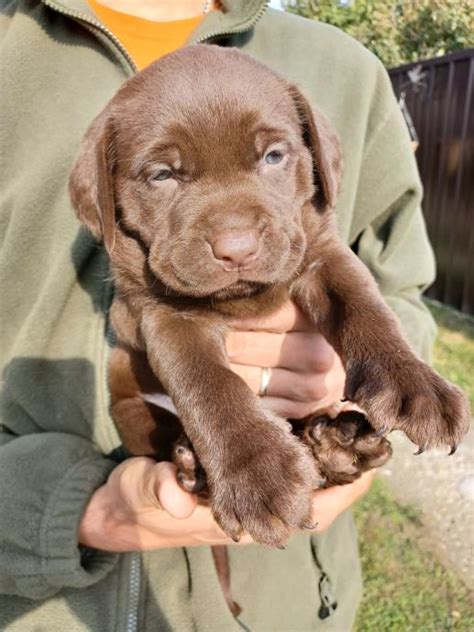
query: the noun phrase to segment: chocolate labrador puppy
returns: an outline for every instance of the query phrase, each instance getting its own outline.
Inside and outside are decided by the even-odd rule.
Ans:
[[[119,343],[111,356],[110,374],[113,417],[130,452],[172,459],[172,446],[184,430],[206,475],[212,512],[222,529],[236,541],[244,529],[259,543],[282,546],[293,530],[313,527],[312,492],[329,481],[348,482],[364,468],[364,453],[382,461],[390,452],[381,434],[399,428],[421,449],[446,445],[453,451],[467,430],[470,418],[466,396],[414,355],[366,267],[337,236],[334,210],[341,174],[341,154],[335,134],[325,117],[312,109],[297,87],[237,50],[197,44],[167,56],[128,81],[89,127],[71,176],[70,192],[77,215],[97,239],[102,239],[109,254],[116,291],[110,315]],[[345,397],[363,408],[370,423],[347,412],[334,420],[316,418],[292,432],[288,422],[272,414],[229,367],[224,344],[229,318],[272,313],[291,297],[341,356],[346,372]],[[169,396],[176,408],[178,417],[162,404]],[[186,458],[191,454],[183,442],[177,452]],[[354,471],[353,450],[360,461]]]

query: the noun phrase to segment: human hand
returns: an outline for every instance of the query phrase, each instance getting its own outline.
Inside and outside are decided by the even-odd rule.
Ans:
[[[278,312],[266,317],[254,317],[237,320],[232,323],[233,328],[227,335],[227,350],[232,370],[245,380],[254,393],[259,393],[263,366],[271,369],[270,379],[266,394],[262,399],[262,403],[275,413],[283,417],[297,419],[302,418],[320,409],[328,409],[338,404],[343,396],[345,377],[345,373],[339,356],[298,307],[289,300]]]
[[[138,550],[142,551],[160,548],[200,545],[222,545],[234,543],[224,533],[214,520],[209,508],[198,504],[198,497],[185,491],[178,485],[175,465],[167,462],[156,463],[153,459],[146,457],[137,457],[126,460],[113,470],[106,483],[94,492],[82,518],[78,533],[79,544],[106,551],[121,552]],[[242,537],[241,544],[252,542],[249,535]]]
[[[93,494],[81,521],[78,534],[79,544],[102,550],[114,552],[141,551],[172,547],[203,545],[235,545],[233,541],[226,536],[214,520],[209,507],[198,504],[197,497],[182,490],[177,483],[175,467],[170,463],[158,463],[146,457],[127,459],[112,472],[107,482]],[[374,472],[366,472],[360,479],[349,485],[334,487],[314,492],[313,517],[317,525],[313,532],[319,533],[327,529],[337,516],[349,507],[369,489]],[[239,544],[252,543],[251,537],[244,533]]]

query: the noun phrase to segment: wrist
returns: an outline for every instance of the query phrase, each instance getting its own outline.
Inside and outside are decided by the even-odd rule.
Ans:
[[[102,550],[115,551],[119,550],[114,547],[117,533],[123,530],[124,521],[119,518],[116,509],[110,501],[108,492],[107,485],[103,485],[94,492],[85,510],[78,528],[78,540],[79,544],[85,546]]]
[[[78,529],[78,544],[86,547],[115,553],[155,549],[164,547],[181,546],[189,542],[182,544],[176,534],[168,534],[166,527],[161,534],[161,522],[174,521],[167,513],[159,509],[152,512],[152,529],[147,518],[148,512],[141,514],[144,524],[140,524],[140,514],[134,516],[123,507],[127,505],[123,499],[117,501],[117,497],[111,492],[108,484],[98,488],[93,495],[84,513]]]

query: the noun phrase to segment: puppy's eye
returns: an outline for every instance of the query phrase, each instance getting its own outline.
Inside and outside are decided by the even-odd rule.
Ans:
[[[160,169],[157,173],[153,175],[152,180],[157,181],[162,181],[167,180],[173,177],[173,172],[169,169]]]
[[[264,159],[265,163],[271,165],[275,165],[279,163],[283,160],[284,155],[282,151],[276,150],[272,150],[265,155]]]

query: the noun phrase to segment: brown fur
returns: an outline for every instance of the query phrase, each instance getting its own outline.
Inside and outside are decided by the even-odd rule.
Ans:
[[[70,193],[79,218],[108,249],[116,291],[111,317],[120,344],[112,357],[110,380],[113,416],[126,446],[134,453],[170,455],[162,442],[175,440],[180,431],[171,414],[143,400],[143,393],[166,392],[171,396],[185,431],[206,473],[213,515],[226,533],[237,540],[244,529],[260,544],[283,545],[293,530],[312,526],[312,492],[338,465],[327,458],[323,478],[317,455],[330,440],[333,447],[354,454],[354,437],[344,445],[336,422],[304,435],[307,445],[291,432],[286,422],[265,410],[259,398],[229,368],[224,342],[229,317],[271,313],[291,296],[341,356],[347,374],[346,396],[366,411],[371,426],[380,432],[399,428],[419,446],[458,445],[469,425],[468,401],[457,387],[448,383],[411,352],[368,270],[337,236],[333,211],[341,175],[341,154],[335,134],[321,113],[313,111],[297,88],[237,50],[200,45],[167,56],[127,82],[89,128],[71,176]],[[250,265],[230,270],[214,257],[210,243],[218,232],[255,230],[259,236],[259,254]],[[269,165],[264,157],[271,146],[284,155],[280,163]],[[379,441],[374,449],[386,454],[387,444]],[[164,169],[172,169],[172,177],[160,180]],[[367,448],[359,435],[359,452]]]

